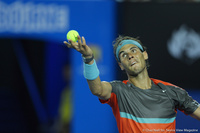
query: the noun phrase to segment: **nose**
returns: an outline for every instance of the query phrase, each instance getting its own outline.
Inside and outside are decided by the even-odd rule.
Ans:
[[[129,53],[128,54],[128,58],[130,61],[133,57],[134,58],[133,54]]]

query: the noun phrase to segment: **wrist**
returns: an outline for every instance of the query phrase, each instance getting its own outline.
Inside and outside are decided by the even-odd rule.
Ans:
[[[84,63],[89,64],[93,61],[94,57],[93,53],[92,55],[86,56],[82,55],[83,61]]]
[[[83,68],[84,72],[83,70],[84,77],[88,80],[95,80],[99,75],[99,69],[98,69],[95,61],[94,59],[92,64],[86,64],[84,63]]]
[[[82,53],[82,57],[85,58],[92,58],[93,54],[89,55],[83,55]]]

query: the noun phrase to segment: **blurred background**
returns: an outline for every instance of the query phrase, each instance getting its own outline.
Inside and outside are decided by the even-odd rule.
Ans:
[[[116,80],[127,80],[126,74],[120,70],[114,58],[112,47],[112,43],[118,35],[126,35],[135,37],[139,37],[142,42],[147,48],[150,64],[149,73],[150,77],[167,81],[183,88],[196,100],[200,102],[200,38],[200,0],[93,0],[7,0],[0,0],[0,103],[0,133],[103,133],[118,133],[116,122],[109,105],[102,105],[97,98],[90,93],[87,83],[82,74],[82,59],[80,54],[75,51],[64,46],[63,41],[66,40],[66,33],[70,30],[77,30],[81,36],[84,36],[88,45],[93,49],[100,72],[101,80],[109,81]],[[200,122],[178,111],[177,120],[177,129],[195,129],[195,131],[200,132]]]

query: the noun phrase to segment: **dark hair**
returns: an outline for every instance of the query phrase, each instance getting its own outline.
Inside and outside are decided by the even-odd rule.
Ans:
[[[129,39],[127,40],[132,40],[136,41],[141,44],[142,48],[143,46],[144,51],[147,51],[147,48],[144,46],[143,45],[139,39],[139,37],[133,38],[135,37],[125,36],[119,35],[113,42],[113,51],[115,56],[115,60],[116,58],[117,62],[121,62],[117,59],[116,53],[116,50],[119,45],[120,45],[121,41],[125,40]],[[150,65],[149,64],[148,58],[146,61],[146,66],[148,69]],[[143,52],[142,49],[141,51]]]

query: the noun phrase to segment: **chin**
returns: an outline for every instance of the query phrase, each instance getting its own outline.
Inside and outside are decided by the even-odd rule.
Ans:
[[[132,76],[136,77],[137,76],[145,70],[145,66],[143,69],[137,69],[135,68],[134,70],[130,70],[129,73],[130,76]]]
[[[139,76],[137,75],[141,72],[133,71],[131,71],[127,73],[129,76],[133,76],[134,77]]]

